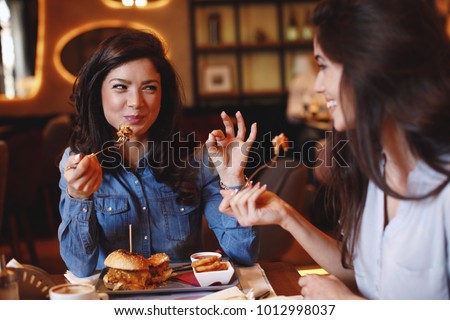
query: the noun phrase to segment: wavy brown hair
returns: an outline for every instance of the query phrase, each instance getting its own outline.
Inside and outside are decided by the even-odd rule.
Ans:
[[[108,123],[105,117],[101,97],[101,89],[104,79],[111,70],[130,61],[146,58],[152,62],[161,78],[162,95],[160,112],[157,119],[148,132],[149,141],[152,149],[151,156],[147,159],[153,170],[157,180],[166,184],[180,194],[178,201],[184,204],[192,204],[198,195],[195,171],[192,166],[186,166],[186,162],[193,164],[188,159],[192,154],[193,146],[182,142],[178,122],[180,117],[183,98],[181,82],[177,73],[169,61],[162,41],[153,33],[131,29],[126,29],[101,42],[79,72],[73,87],[71,99],[77,111],[75,123],[75,128],[70,140],[70,146],[73,151],[87,154],[100,150],[105,147],[105,143],[111,143],[117,139],[117,130]],[[98,155],[104,170],[113,170],[121,161],[117,154],[112,152]]]
[[[401,199],[420,199],[437,194],[449,183],[450,175],[448,163],[450,152],[450,135],[448,130],[450,122],[450,60],[449,39],[442,28],[436,15],[424,0],[323,0],[317,6],[313,14],[313,22],[317,30],[316,38],[326,56],[333,61],[343,65],[341,88],[343,103],[355,106],[355,128],[346,132],[335,132],[335,140],[349,140],[348,148],[341,153],[348,165],[344,167],[334,165],[331,170],[327,196],[330,209],[339,213],[338,233],[342,238],[342,262],[345,267],[350,267],[359,231],[360,223],[365,204],[369,179],[388,195]],[[399,194],[390,188],[385,182],[380,164],[383,159],[381,140],[383,125],[386,121],[390,121],[405,134],[407,146],[414,155],[435,170],[447,176],[446,180],[428,194],[420,195],[414,198]]]

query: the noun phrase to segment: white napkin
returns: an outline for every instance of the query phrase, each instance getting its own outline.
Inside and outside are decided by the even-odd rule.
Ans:
[[[276,295],[266,276],[264,271],[258,263],[250,267],[242,267],[236,268],[236,270],[242,290],[246,295],[252,291],[254,298],[265,298],[273,296],[277,296]]]
[[[276,295],[266,276],[264,271],[258,263],[250,267],[236,267],[235,270],[237,273],[241,289],[235,286],[210,294],[199,299],[200,300],[247,300],[260,299],[277,296]]]
[[[83,277],[81,278],[74,275],[71,271],[67,270],[65,274],[64,275],[67,280],[71,283],[82,284],[90,284],[95,285],[100,275],[100,272],[87,277]]]
[[[7,263],[6,267],[11,268],[23,268],[23,265],[19,263],[16,259],[12,258],[14,259],[12,259]]]

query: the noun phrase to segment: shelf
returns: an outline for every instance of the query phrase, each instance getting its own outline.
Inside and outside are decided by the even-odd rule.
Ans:
[[[306,15],[310,13],[317,1],[267,0],[190,0],[192,23],[192,50],[194,73],[194,106],[214,106],[224,102],[232,101],[241,105],[269,102],[274,103],[285,104],[289,85],[293,75],[295,66],[295,55],[312,54],[312,35],[309,30],[303,27],[310,21]],[[287,35],[288,24],[293,21],[292,14],[298,23],[298,32]]]
[[[235,52],[240,47],[237,45],[201,45],[193,49],[198,53],[204,53],[211,54],[218,53],[231,52]]]
[[[279,50],[281,49],[286,50],[299,49],[308,50],[312,50],[313,47],[311,42],[303,41],[298,41],[296,42],[284,42],[276,43],[278,42],[259,44],[251,44],[229,45],[205,45],[199,46],[194,49],[197,53],[202,54],[209,54],[229,52],[244,51],[256,51]]]
[[[203,45],[197,46],[194,50],[198,53],[206,53],[210,54],[228,52],[234,52],[239,50],[246,51],[255,51],[274,50],[278,50],[282,49],[287,50],[299,49],[306,50],[312,50],[313,46],[311,41],[296,41],[292,42],[286,41],[281,42],[277,42],[257,44],[240,44],[218,45]]]

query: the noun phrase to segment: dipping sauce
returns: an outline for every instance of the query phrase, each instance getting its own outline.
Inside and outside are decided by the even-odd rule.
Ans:
[[[200,255],[193,255],[192,258],[197,260],[202,259],[213,257],[215,255],[202,255],[198,254]]]
[[[216,252],[211,252],[205,251],[203,252],[199,252],[193,253],[190,257],[190,258],[192,262],[196,260],[208,258],[213,257],[217,257],[219,261],[221,258],[222,260],[222,256],[221,254]]]

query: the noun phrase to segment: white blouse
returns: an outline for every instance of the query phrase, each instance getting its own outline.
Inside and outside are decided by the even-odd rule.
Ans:
[[[384,229],[384,193],[372,183],[369,183],[366,203],[361,223],[360,236],[355,250],[354,265],[357,284],[361,294],[370,299],[450,299],[450,185],[446,186],[444,190],[436,197],[431,197],[418,201],[400,201],[396,215]],[[419,163],[415,170],[411,172],[408,178],[408,184],[409,192],[418,195],[423,194],[433,189],[441,182],[445,180],[445,176],[434,171],[423,163]]]

